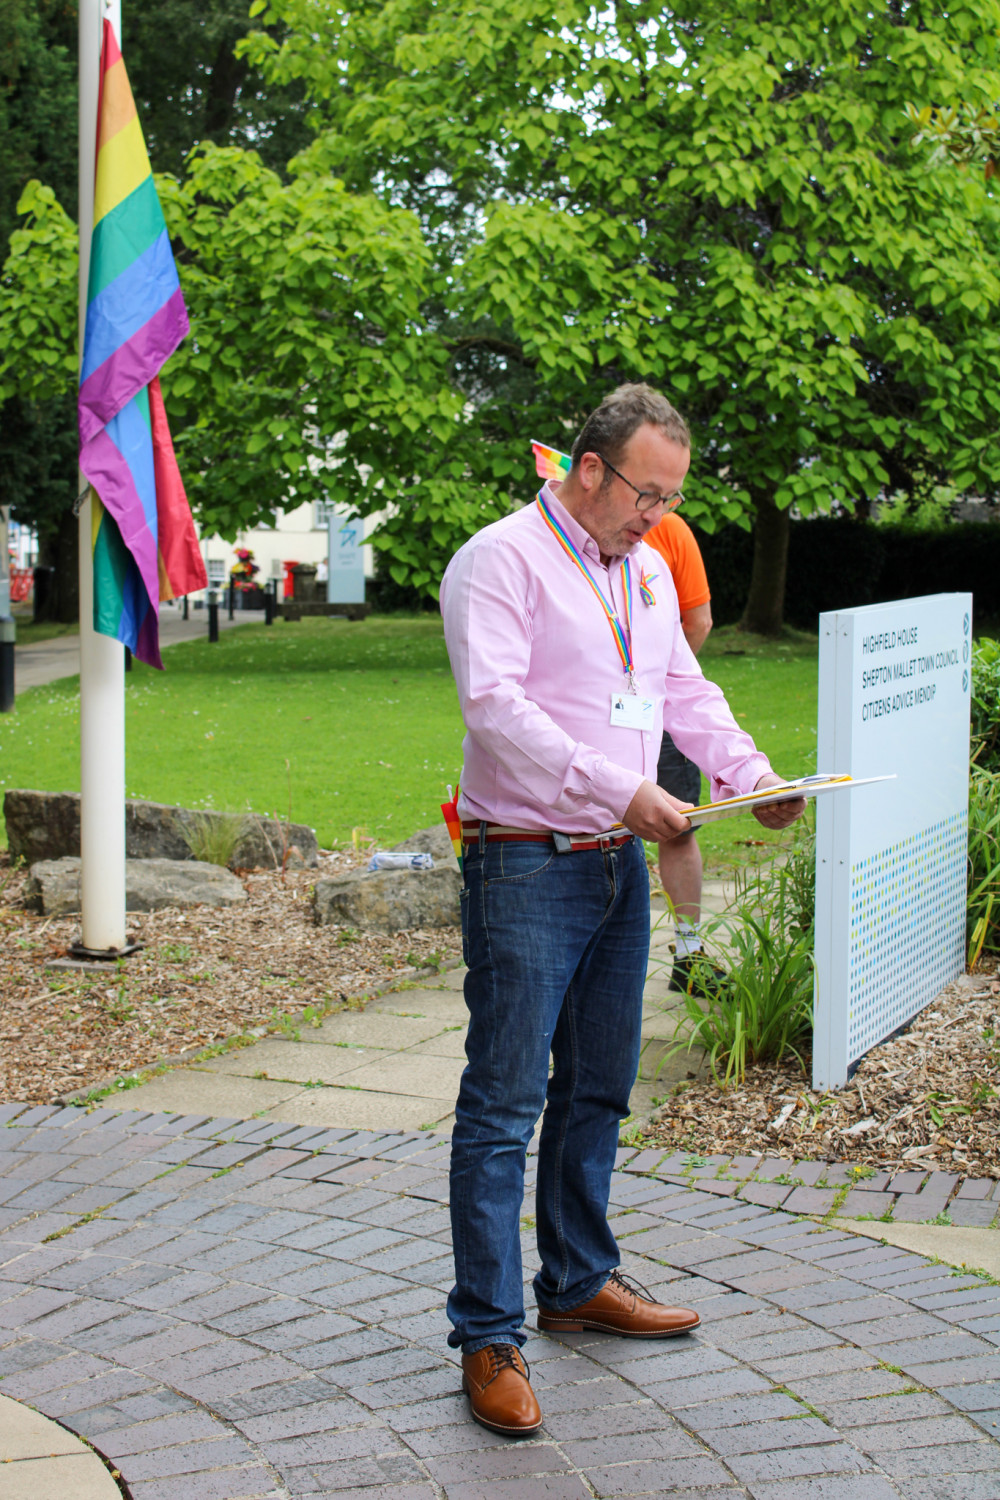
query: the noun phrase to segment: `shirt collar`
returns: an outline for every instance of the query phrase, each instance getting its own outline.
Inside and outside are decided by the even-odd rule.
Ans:
[[[557,491],[553,489],[551,481],[546,480],[542,488],[542,493],[546,504],[563,527],[579,552],[589,561],[602,566],[599,548],[596,542],[590,535],[560,502]],[[629,553],[611,557],[607,565],[609,569],[620,565],[626,556],[633,557],[637,555],[640,542]]]

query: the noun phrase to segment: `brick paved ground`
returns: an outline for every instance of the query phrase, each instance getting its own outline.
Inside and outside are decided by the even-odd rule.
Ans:
[[[1000,1288],[900,1250],[804,1220],[784,1208],[740,1199],[708,1163],[696,1183],[666,1180],[671,1164],[625,1150],[614,1178],[612,1214],[630,1269],[665,1298],[699,1307],[704,1322],[696,1337],[638,1344],[597,1335],[531,1336],[526,1350],[545,1415],[544,1433],[530,1443],[510,1444],[472,1425],[445,1340],[443,1300],[452,1275],[446,1210],[448,1141],[425,1133],[383,1134],[196,1116],[11,1106],[0,1109],[0,1391],[60,1420],[115,1462],[135,1500],[479,1500],[670,1494],[693,1500],[999,1500],[1000,1487]],[[525,1224],[526,1261],[534,1257],[530,1223]]]

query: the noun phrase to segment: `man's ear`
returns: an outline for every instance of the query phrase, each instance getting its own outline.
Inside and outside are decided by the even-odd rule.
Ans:
[[[582,455],[577,466],[581,488],[588,492],[598,490],[602,482],[604,465],[597,453],[589,452]]]

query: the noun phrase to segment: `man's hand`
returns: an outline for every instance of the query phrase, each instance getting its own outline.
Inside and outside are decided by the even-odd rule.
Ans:
[[[672,797],[651,781],[644,779],[624,814],[623,822],[628,829],[641,838],[651,841],[666,842],[690,830],[690,823],[682,811],[694,805]]]
[[[753,808],[754,815],[763,827],[779,831],[789,826],[805,812],[806,801],[803,797],[774,804],[766,804]],[[772,772],[763,775],[756,784],[754,790],[761,791],[770,786],[780,786],[783,779]]]

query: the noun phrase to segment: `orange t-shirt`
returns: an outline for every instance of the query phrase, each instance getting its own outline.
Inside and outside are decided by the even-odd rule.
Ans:
[[[697,542],[691,529],[676,513],[672,512],[665,515],[659,523],[646,533],[644,540],[663,556],[671,572],[676,590],[681,614],[710,601],[711,597],[704,565]]]

